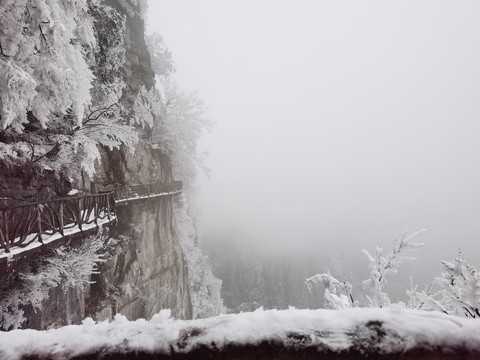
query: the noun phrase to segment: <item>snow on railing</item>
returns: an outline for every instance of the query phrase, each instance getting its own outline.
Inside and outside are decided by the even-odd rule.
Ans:
[[[94,194],[30,203],[7,208],[0,208],[0,247],[8,253],[11,247],[25,247],[37,240],[42,243],[42,236],[50,236],[56,233],[60,233],[63,237],[65,230],[77,227],[82,231],[82,226],[94,223],[98,226],[98,221],[106,218],[110,221],[115,218],[114,195],[113,191],[99,194]]]
[[[176,194],[182,192],[182,181],[174,181],[167,184],[158,183],[123,187],[107,192],[49,200],[21,205],[0,207],[0,248],[9,254],[12,247],[25,248],[36,241],[43,244],[43,237],[51,237],[57,233],[61,237],[71,234],[73,231],[67,231],[75,228],[82,232],[84,226],[94,224],[88,228],[116,219],[115,204],[129,201]]]
[[[135,185],[126,187],[118,188],[114,189],[115,197],[115,202],[118,203],[134,200],[144,199],[149,198],[161,196],[172,195],[182,192],[183,185],[181,181],[173,181],[170,183],[156,183],[141,185]]]

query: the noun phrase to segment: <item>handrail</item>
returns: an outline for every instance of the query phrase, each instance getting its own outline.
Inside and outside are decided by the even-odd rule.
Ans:
[[[0,247],[9,253],[11,247],[25,247],[37,240],[43,244],[42,235],[48,236],[58,233],[65,237],[65,230],[77,227],[83,232],[82,226],[94,223],[98,226],[98,221],[107,218],[109,222],[116,217],[115,204],[120,202],[176,194],[182,191],[182,181],[174,181],[168,184],[157,183],[142,185],[136,185],[118,188],[111,191],[97,194],[91,194],[36,202],[4,208],[0,208]]]
[[[158,183],[147,184],[139,185],[135,185],[124,187],[114,189],[115,199],[116,203],[128,200],[137,199],[142,199],[152,197],[162,196],[167,195],[172,195],[178,193],[182,191],[183,185],[181,181],[173,181],[167,184],[158,182]]]
[[[42,235],[52,235],[59,232],[63,237],[65,230],[77,226],[82,231],[82,226],[94,223],[98,226],[98,221],[107,218],[109,221],[115,217],[114,196],[114,191],[108,193],[87,195],[36,202],[5,209],[0,209],[0,247],[4,249],[7,254],[12,246],[25,247],[36,240],[43,244]]]

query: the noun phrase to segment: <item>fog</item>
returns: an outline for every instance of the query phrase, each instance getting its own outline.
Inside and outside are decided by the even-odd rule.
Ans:
[[[156,0],[149,3],[150,29],[162,34],[175,59],[178,81],[184,89],[198,89],[216,126],[199,145],[209,151],[210,180],[200,175],[201,190],[198,201],[203,213],[200,224],[203,241],[240,241],[243,247],[264,253],[335,253],[339,259],[364,261],[360,252],[363,247],[372,250],[378,245],[390,250],[392,238],[406,230],[428,229],[422,240],[428,245],[417,252],[416,277],[428,279],[440,272],[440,260],[454,259],[459,249],[476,265],[480,265],[478,242],[480,238],[480,65],[480,1],[387,1],[251,0]]]

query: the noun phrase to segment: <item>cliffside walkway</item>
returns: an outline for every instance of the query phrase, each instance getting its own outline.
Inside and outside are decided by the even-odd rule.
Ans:
[[[182,181],[175,181],[166,184],[162,183],[155,183],[144,185],[133,185],[135,186],[117,188],[114,190],[115,202],[116,204],[120,204],[130,202],[128,201],[142,200],[161,196],[172,195],[182,192],[183,186]]]
[[[130,201],[135,201],[177,194],[182,191],[182,182],[174,181],[166,184],[160,183],[122,187],[110,191],[97,194],[88,194],[19,205],[0,207],[0,248],[6,253],[10,253],[12,248],[22,249],[36,242],[37,246],[43,244],[45,239],[53,240],[54,234],[56,239],[96,227],[102,224],[108,223],[116,219],[115,204],[125,204]]]

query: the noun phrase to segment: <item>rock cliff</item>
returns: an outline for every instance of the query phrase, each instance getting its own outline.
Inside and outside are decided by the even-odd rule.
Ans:
[[[60,283],[48,289],[48,296],[42,300],[40,308],[35,309],[30,305],[21,307],[25,320],[23,327],[43,329],[78,323],[87,316],[100,320],[109,319],[117,313],[124,314],[128,319],[149,318],[161,309],[170,308],[174,316],[181,318],[192,318],[192,308],[188,284],[188,274],[175,223],[173,210],[177,200],[175,194],[139,201],[131,201],[117,208],[117,221],[104,226],[96,236],[93,231],[74,236],[49,246],[1,264],[6,271],[1,275],[3,299],[12,291],[22,288],[23,275],[19,272],[38,273],[51,256],[55,255],[54,249],[61,245],[65,248],[80,248],[94,234],[97,241],[103,241],[103,247],[99,252],[104,254],[104,261],[98,265],[98,271],[90,277],[93,283],[80,286],[66,286]],[[173,180],[170,159],[145,141],[139,140],[133,152],[125,148],[118,150],[101,149],[102,158],[96,167],[96,173],[92,179],[83,174],[81,179],[66,180],[61,175],[46,171],[41,174],[33,170],[34,176],[27,176],[28,169],[14,169],[0,174],[0,192],[6,192],[11,197],[16,194],[20,203],[65,195],[72,187],[88,192],[106,191],[118,186],[145,184],[160,182],[168,183]],[[122,70],[127,95],[133,93],[143,86],[150,89],[154,84],[154,74],[151,68],[150,59],[144,40],[144,24],[138,8],[130,2],[106,1],[126,18],[125,46],[126,60]],[[5,312],[13,310],[11,305],[0,304]],[[21,290],[23,295],[35,296],[34,292]],[[140,137],[149,137],[147,132]]]

